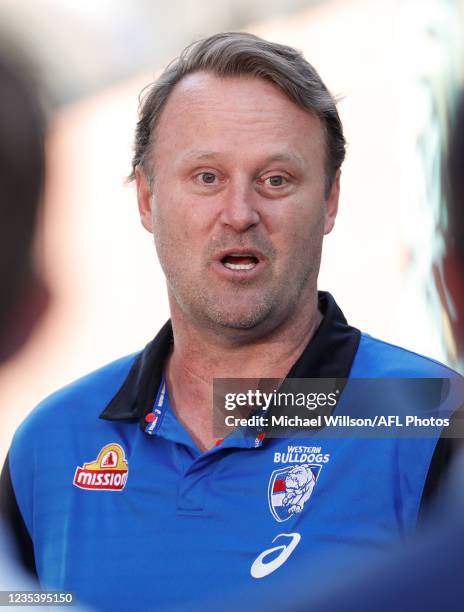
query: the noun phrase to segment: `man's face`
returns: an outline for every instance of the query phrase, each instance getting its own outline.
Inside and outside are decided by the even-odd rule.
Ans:
[[[150,162],[153,179],[153,193],[149,192],[147,178],[140,168],[136,174],[139,206],[143,225],[153,233],[160,262],[166,275],[172,308],[180,308],[184,316],[197,325],[223,333],[234,330],[272,330],[308,306],[308,300],[314,299],[323,235],[332,229],[337,209],[339,185],[338,174],[328,199],[324,197],[325,161],[325,142],[319,119],[302,110],[270,82],[254,77],[219,78],[200,71],[187,76],[176,85],[167,102],[156,130]]]

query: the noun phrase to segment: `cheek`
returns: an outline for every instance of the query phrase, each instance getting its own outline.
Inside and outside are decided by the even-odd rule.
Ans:
[[[162,185],[158,184],[155,188],[154,192],[152,216],[153,222],[153,231],[156,240],[165,243],[169,243],[176,237],[182,236],[183,225],[182,220],[183,213],[180,199],[176,195],[174,190],[170,185],[169,181],[163,181]]]
[[[273,233],[276,246],[285,252],[291,253],[306,251],[319,244],[322,240],[324,232],[325,214],[325,209],[323,205],[313,206],[296,206],[289,212],[292,214],[282,214],[275,218],[273,225],[275,229]]]
[[[192,270],[196,262],[200,261],[205,242],[204,236],[191,213],[191,209],[179,205],[179,202],[172,199],[162,201],[162,206],[159,201],[153,208],[153,234],[159,259],[172,269],[180,267]]]
[[[192,193],[183,182],[176,180],[165,180],[155,191],[154,219],[158,218],[161,219],[164,225],[177,226],[185,228],[187,234],[191,233],[191,229],[195,228],[199,230],[208,225],[208,219],[212,216],[213,204],[210,200],[206,201],[202,198]]]

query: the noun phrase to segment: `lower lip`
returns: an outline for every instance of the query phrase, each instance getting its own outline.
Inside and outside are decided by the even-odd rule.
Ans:
[[[254,267],[250,269],[244,269],[234,270],[227,267],[223,265],[222,261],[213,261],[213,269],[222,277],[228,280],[235,280],[239,281],[248,280],[252,280],[259,276],[264,269],[265,265],[263,261],[258,261]]]

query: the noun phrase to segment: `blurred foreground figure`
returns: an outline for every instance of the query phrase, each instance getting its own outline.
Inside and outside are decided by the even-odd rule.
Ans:
[[[370,379],[375,393],[364,408],[375,414],[379,403],[377,379],[390,381],[389,390],[404,378],[421,379],[413,395],[395,394],[395,407],[406,410],[425,406],[424,388],[439,392],[450,387],[458,375],[437,362],[373,338],[350,325],[332,296],[317,289],[323,239],[333,229],[337,213],[345,140],[335,101],[315,69],[295,49],[243,33],[222,33],[189,46],[145,93],[136,132],[131,178],[135,181],[141,223],[152,234],[167,283],[172,318],[142,352],[120,359],[52,395],[27,417],[15,436],[4,471],[3,491],[17,512],[10,517],[20,540],[24,524],[30,537],[22,539],[23,552],[43,587],[75,591],[80,600],[102,610],[205,609],[207,601],[230,602],[245,590],[279,592],[284,581],[309,567],[310,584],[331,588],[345,565],[380,554],[415,533],[419,513],[437,496],[444,463],[435,452],[444,424],[433,426],[427,436],[378,438],[324,435],[329,426],[303,430],[298,423],[276,431],[273,416],[287,417],[291,408],[270,397],[268,420],[233,425],[220,437],[213,427],[213,379],[246,378],[253,392],[259,379],[273,379],[279,389],[297,379],[342,380]],[[346,385],[333,413],[348,418]],[[304,414],[316,407],[304,404]]]
[[[447,165],[447,169],[443,202],[447,203],[442,222],[441,232],[444,238],[445,248],[441,257],[434,265],[434,275],[447,325],[447,346],[450,356],[450,360],[456,363],[460,371],[464,373],[464,96],[461,96],[457,106],[456,115],[451,125]]]
[[[37,275],[33,252],[34,239],[44,179],[44,118],[32,80],[23,63],[17,62],[17,56],[0,49],[0,367],[24,345],[47,304],[47,291]],[[0,526],[1,551],[0,556],[0,589],[10,589],[28,586],[27,579],[12,562],[17,552],[21,553],[21,547],[15,552],[9,541],[9,535],[2,522]],[[0,500],[3,515],[10,515],[9,499],[2,496]],[[6,559],[6,549],[10,552],[8,563]],[[17,534],[21,533],[22,527],[18,526]]]

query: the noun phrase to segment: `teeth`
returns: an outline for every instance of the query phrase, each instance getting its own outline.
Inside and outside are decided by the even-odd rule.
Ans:
[[[223,265],[232,270],[249,270],[255,267],[256,264],[252,263],[248,264],[234,264],[227,262]]]

